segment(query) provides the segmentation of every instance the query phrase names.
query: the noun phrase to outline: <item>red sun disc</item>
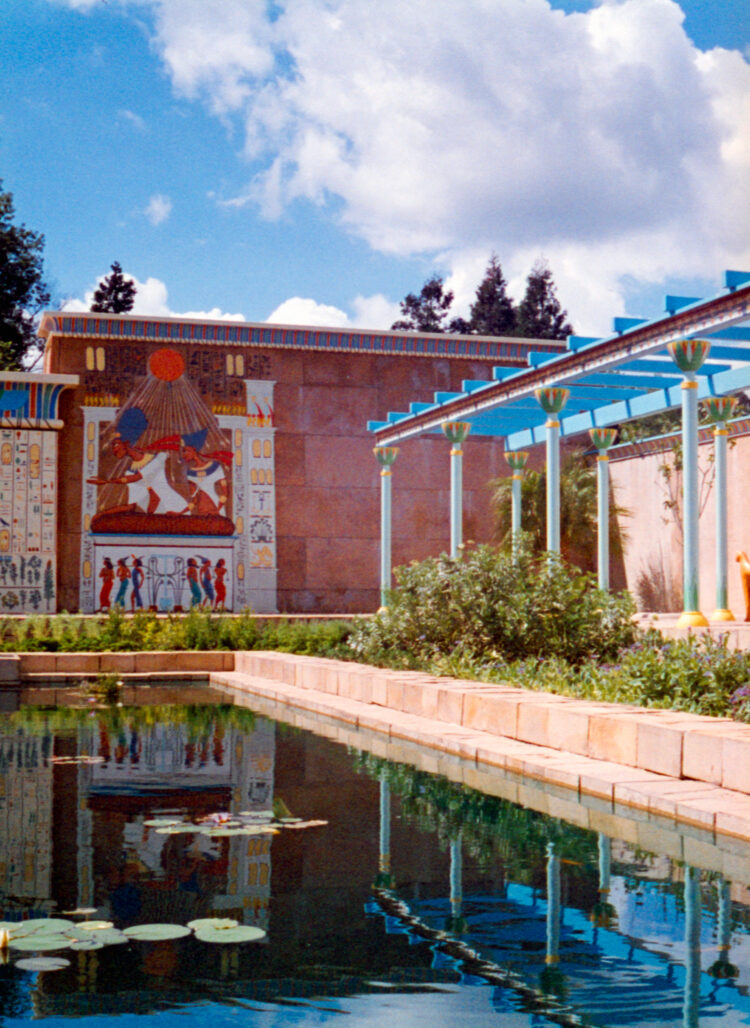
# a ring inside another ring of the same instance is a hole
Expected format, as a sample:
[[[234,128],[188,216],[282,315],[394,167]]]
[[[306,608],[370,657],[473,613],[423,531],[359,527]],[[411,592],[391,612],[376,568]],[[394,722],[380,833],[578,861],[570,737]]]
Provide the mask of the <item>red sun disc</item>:
[[[149,358],[148,362],[149,370],[156,378],[168,382],[176,381],[185,371],[185,363],[181,354],[172,349],[165,348],[154,352]]]

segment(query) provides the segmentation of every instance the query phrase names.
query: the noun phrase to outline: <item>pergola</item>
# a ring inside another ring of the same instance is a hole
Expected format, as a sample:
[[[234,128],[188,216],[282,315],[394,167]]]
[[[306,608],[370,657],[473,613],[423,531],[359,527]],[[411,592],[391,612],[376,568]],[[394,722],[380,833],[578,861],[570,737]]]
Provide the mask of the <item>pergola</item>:
[[[492,381],[463,381],[461,393],[436,393],[431,403],[416,398],[407,412],[387,412],[386,420],[367,422],[376,442],[374,452],[381,466],[381,590],[384,604],[391,577],[391,470],[401,441],[429,432],[442,431],[451,444],[451,555],[457,556],[462,539],[462,443],[470,433],[504,437],[507,461],[513,471],[513,535],[520,531],[520,482],[530,446],[546,441],[547,493],[547,550],[559,552],[559,438],[588,432],[598,452],[598,566],[600,587],[608,588],[608,451],[618,435],[613,426],[681,406],[683,461],[683,611],[680,626],[706,625],[698,600],[698,402],[704,399],[714,428],[717,517],[717,600],[711,620],[732,620],[727,604],[726,464],[727,421],[736,403],[733,393],[750,387],[750,272],[725,271],[723,292],[709,299],[667,295],[664,315],[654,320],[616,317],[612,335],[602,338],[570,336],[565,354],[529,353],[529,368],[495,366]]]

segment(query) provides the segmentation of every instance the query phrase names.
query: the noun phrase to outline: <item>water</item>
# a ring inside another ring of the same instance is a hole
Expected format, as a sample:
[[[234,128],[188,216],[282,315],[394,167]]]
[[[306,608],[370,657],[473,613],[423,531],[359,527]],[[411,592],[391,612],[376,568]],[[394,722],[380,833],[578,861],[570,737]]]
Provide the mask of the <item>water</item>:
[[[396,764],[230,705],[74,711],[25,709],[0,717],[0,920],[14,922],[88,908],[69,921],[107,920],[118,928],[151,923],[181,925],[203,917],[230,918],[266,931],[261,941],[217,945],[190,936],[158,942],[131,941],[90,951],[57,950],[68,965],[56,971],[28,971],[17,965],[32,954],[11,948],[0,968],[0,1027],[76,1020],[96,1028],[115,1014],[124,1028],[158,1014],[160,1025],[319,1025],[344,1017],[354,1026],[535,1025],[733,1026],[750,1022],[750,888],[750,848],[736,841],[722,854],[697,832],[689,840],[694,864],[640,851],[634,844],[538,813],[404,764]],[[230,812],[241,825],[232,834],[214,834]],[[241,834],[271,821],[277,834]],[[718,858],[733,870],[731,882],[715,870]]]

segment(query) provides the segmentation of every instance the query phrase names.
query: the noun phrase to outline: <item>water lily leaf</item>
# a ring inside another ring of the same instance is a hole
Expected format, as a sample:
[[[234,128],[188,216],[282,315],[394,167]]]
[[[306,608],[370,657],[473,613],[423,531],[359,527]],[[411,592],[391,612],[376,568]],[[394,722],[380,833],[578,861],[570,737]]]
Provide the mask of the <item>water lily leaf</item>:
[[[188,833],[195,833],[199,831],[198,827],[192,824],[175,824],[161,827],[155,829],[156,834],[174,835]]]
[[[150,827],[159,827],[179,824],[183,822],[178,818],[153,818],[155,819],[144,820],[143,825]]]
[[[263,930],[253,926],[239,925],[233,928],[214,928],[206,927],[195,931],[196,938],[203,942],[223,944],[236,944],[257,941],[265,937],[267,933]]]
[[[141,941],[160,941],[180,938],[191,934],[190,929],[182,925],[170,924],[144,924],[130,927],[123,930],[123,934],[129,938]]]
[[[26,958],[16,961],[15,966],[23,970],[42,972],[60,970],[71,965],[69,960],[59,957],[41,957],[35,958],[31,958]]]
[[[297,823],[303,820],[301,817],[282,817],[277,819],[280,823],[285,825]]]
[[[239,922],[231,918],[225,918],[210,917],[191,920],[186,926],[195,931],[205,928],[213,928],[225,930],[231,928],[237,927]]]
[[[95,935],[88,938],[78,938],[74,939],[69,942],[69,949],[76,951],[83,951],[98,950],[104,948],[105,943]]]
[[[70,938],[62,934],[38,934],[34,934],[17,938],[11,938],[10,942],[10,946],[15,949],[30,952],[37,952],[48,951],[67,948],[70,944]]]
[[[254,818],[269,820],[274,817],[273,810],[259,810],[257,811],[243,811],[239,812],[240,816],[248,818]]]
[[[75,927],[75,923],[69,920],[58,918],[35,918],[15,923],[10,930],[12,935],[17,938],[39,934],[50,934],[61,933]]]
[[[96,920],[94,921],[83,922],[74,926],[76,933],[83,932],[96,932],[108,929],[112,929],[114,926],[113,922],[104,920]]]
[[[76,933],[74,937],[72,933],[68,933],[74,942],[84,942],[93,940],[102,946],[107,946],[123,944],[127,943],[130,939],[121,931],[112,927],[112,929],[102,929],[98,930],[94,933]]]
[[[285,822],[283,827],[287,829],[302,829],[314,827],[324,826],[328,824],[328,822],[324,820],[315,820],[303,821],[301,820],[296,823],[291,823]]]
[[[64,911],[62,912],[68,916],[87,916],[91,914],[96,913],[98,908],[86,907],[80,907],[72,910]]]

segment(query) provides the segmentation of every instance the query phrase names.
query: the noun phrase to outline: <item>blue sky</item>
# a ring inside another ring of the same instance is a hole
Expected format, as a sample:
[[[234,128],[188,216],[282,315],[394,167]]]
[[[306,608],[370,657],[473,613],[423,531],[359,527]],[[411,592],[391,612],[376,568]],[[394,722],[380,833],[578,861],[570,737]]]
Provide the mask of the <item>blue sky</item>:
[[[410,0],[125,0],[4,0],[0,7],[0,177],[14,195],[18,219],[46,235],[46,271],[57,301],[85,309],[88,294],[115,259],[139,282],[138,311],[157,314],[238,315],[253,320],[389,327],[401,298],[438,270],[456,292],[456,312],[465,312],[492,251],[497,253],[516,296],[536,258],[546,257],[577,332],[606,333],[615,314],[657,315],[665,292],[707,295],[717,292],[724,267],[750,268],[750,26],[746,0],[614,0],[598,4],[575,0]]]

